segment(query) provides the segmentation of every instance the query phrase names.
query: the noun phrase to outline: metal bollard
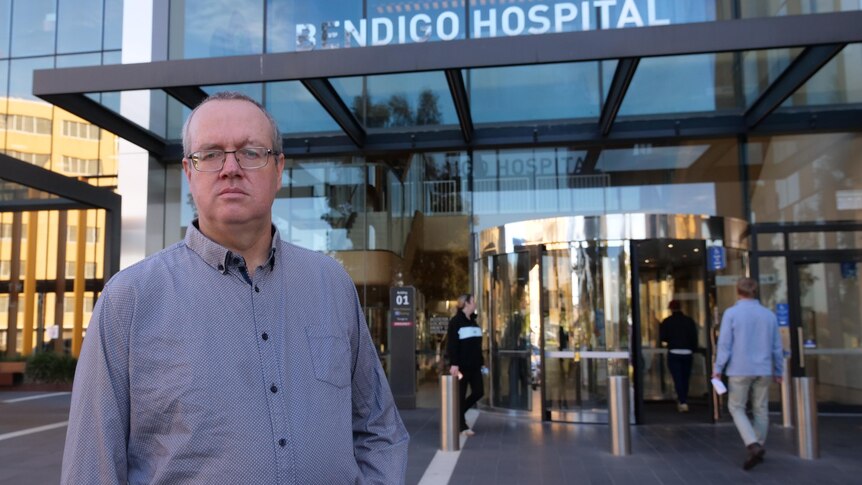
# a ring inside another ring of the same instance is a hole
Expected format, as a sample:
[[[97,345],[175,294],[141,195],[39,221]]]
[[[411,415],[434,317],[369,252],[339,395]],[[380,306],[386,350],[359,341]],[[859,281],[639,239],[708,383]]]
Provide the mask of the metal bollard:
[[[788,428],[793,426],[792,391],[792,384],[790,372],[790,359],[785,356],[782,378],[782,382],[780,387],[782,410],[782,421],[783,427]]]
[[[458,381],[456,377],[449,375],[440,375],[441,404],[441,421],[440,425],[441,433],[441,451],[458,451],[460,448],[460,416],[459,411],[460,403]]]
[[[631,450],[629,420],[629,388],[628,377],[624,376],[609,376],[609,403],[610,405],[609,414],[611,438],[611,450],[613,455],[620,456],[631,455]]]
[[[796,400],[797,422],[797,435],[798,451],[800,458],[812,460],[819,457],[819,446],[818,423],[815,390],[815,382],[814,378],[808,377],[798,377],[793,379]]]

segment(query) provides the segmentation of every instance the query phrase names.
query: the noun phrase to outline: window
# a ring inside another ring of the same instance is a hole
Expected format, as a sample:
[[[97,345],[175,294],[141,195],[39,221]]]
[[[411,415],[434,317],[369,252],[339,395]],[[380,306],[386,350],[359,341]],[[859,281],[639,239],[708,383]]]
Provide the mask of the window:
[[[73,313],[74,311],[75,299],[74,295],[64,295],[64,305],[63,307],[64,313]],[[84,298],[83,312],[91,312],[93,308],[94,304],[93,300],[93,296],[89,295],[85,295]]]
[[[0,260],[0,278],[5,279],[9,279],[11,274],[11,260]]]
[[[99,228],[95,227],[87,227],[86,232],[86,242],[93,244],[99,242],[99,238],[100,232]],[[77,242],[78,226],[69,226],[67,229],[67,242]]]
[[[8,313],[9,299],[8,295],[0,295],[0,313]]]
[[[12,114],[7,117],[6,130],[43,135],[51,135],[51,119],[38,117],[16,114]]]
[[[86,123],[77,122],[69,120],[63,120],[63,136],[95,140],[99,140],[100,130],[98,126],[93,125]]]
[[[92,279],[96,277],[96,262],[85,262],[85,279]],[[76,271],[77,263],[73,261],[66,261],[66,278],[70,279],[76,277]]]
[[[99,175],[99,169],[100,161],[96,159],[82,159],[63,155],[62,160],[62,170],[70,174],[85,175]]]
[[[67,229],[67,242],[77,242],[77,226],[68,226]]]
[[[11,150],[5,150],[4,153],[8,155],[29,163],[43,167],[43,168],[47,166],[50,161],[50,154],[42,154],[22,152]]]

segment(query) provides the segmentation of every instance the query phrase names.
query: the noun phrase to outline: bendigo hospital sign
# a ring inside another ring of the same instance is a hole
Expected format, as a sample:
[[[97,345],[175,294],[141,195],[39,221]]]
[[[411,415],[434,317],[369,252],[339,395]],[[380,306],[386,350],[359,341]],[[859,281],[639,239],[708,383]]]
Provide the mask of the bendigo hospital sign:
[[[496,7],[470,7],[468,16],[463,8],[428,9],[426,13],[415,7],[384,16],[358,19],[330,20],[319,23],[296,23],[296,51],[387,45],[472,38],[529,35],[587,30],[668,25],[672,19],[660,17],[656,3],[667,3],[660,0],[590,0],[592,1],[538,3],[531,6],[511,5],[507,7],[502,2]],[[450,5],[454,7],[462,2],[433,2],[423,1],[415,5]],[[415,2],[404,2],[409,6]]]

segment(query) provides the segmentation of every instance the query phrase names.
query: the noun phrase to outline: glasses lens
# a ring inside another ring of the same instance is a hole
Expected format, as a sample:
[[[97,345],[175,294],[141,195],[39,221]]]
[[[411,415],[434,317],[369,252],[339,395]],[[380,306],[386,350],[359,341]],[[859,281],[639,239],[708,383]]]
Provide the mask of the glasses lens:
[[[222,168],[225,157],[225,152],[221,150],[205,150],[191,154],[191,159],[196,169],[200,171],[217,171]]]
[[[247,147],[237,150],[236,154],[241,166],[249,169],[262,167],[267,164],[268,154],[269,150],[261,147]]]

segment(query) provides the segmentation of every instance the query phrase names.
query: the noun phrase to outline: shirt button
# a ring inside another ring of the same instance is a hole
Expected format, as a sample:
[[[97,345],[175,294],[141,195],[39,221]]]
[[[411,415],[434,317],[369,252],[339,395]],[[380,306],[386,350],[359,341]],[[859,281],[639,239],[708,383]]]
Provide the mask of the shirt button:
[[[277,386],[273,385],[270,388],[271,392],[273,393],[277,393],[278,389]]]
[[[259,293],[260,291],[259,287],[256,285],[255,284],[254,290]]]
[[[265,331],[261,336],[261,337],[264,341],[268,340],[268,335]]]
[[[286,439],[282,438],[283,439],[279,439],[278,444],[282,447],[286,446]]]

